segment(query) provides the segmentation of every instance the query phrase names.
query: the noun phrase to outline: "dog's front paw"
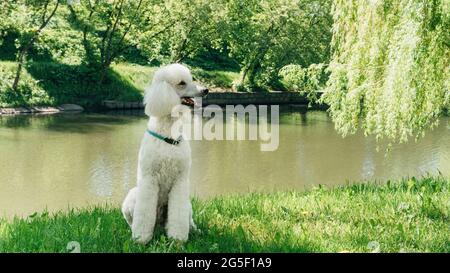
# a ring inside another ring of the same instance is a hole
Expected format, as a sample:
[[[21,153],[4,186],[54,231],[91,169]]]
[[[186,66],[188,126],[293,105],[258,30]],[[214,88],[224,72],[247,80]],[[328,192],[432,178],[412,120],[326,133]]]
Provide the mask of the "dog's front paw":
[[[132,238],[135,242],[140,244],[145,245],[151,240],[151,236],[141,235],[137,235],[133,234]]]
[[[175,240],[183,242],[185,242],[188,240],[189,230],[184,231],[173,229],[168,229],[167,234],[168,237]]]
[[[147,244],[151,239],[152,237],[152,233],[150,232],[145,232],[144,230],[136,229],[132,231],[132,239],[136,242],[143,245]]]

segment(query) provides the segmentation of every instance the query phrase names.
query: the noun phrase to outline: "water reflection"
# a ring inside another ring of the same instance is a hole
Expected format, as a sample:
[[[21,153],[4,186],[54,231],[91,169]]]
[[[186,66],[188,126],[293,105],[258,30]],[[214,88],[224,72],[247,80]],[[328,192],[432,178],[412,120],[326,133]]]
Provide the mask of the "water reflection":
[[[300,190],[318,184],[334,185],[348,181],[393,179],[408,175],[420,175],[440,172],[450,177],[450,149],[449,118],[443,118],[440,125],[417,142],[412,141],[406,144],[394,145],[390,154],[386,158],[383,149],[377,153],[375,140],[358,135],[342,138],[334,131],[334,127],[325,112],[282,113],[280,117],[280,145],[276,152],[261,152],[259,141],[192,141],[193,158],[192,183],[192,194],[201,198],[208,198],[222,194],[256,191]],[[53,210],[84,206],[107,202],[116,204],[122,200],[128,189],[135,184],[137,156],[140,141],[144,133],[146,118],[140,112],[116,114],[86,114],[0,117],[0,216],[24,215],[47,208]]]

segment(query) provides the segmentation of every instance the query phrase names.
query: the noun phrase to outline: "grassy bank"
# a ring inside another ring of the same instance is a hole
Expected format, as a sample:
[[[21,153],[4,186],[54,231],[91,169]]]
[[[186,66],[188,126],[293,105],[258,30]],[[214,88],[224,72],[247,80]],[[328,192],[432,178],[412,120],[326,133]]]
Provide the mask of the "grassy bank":
[[[72,103],[79,104],[85,107],[94,107],[98,105],[104,100],[137,101],[142,100],[142,92],[151,79],[156,67],[145,66],[127,63],[116,64],[111,66],[103,83],[98,84],[98,70],[82,65],[72,65],[50,62],[32,62],[24,69],[18,90],[15,92],[10,89],[15,75],[16,63],[8,61],[0,61],[0,107],[47,105],[56,105],[66,103]],[[237,79],[239,75],[235,72],[202,69],[193,67],[192,70],[194,78],[201,83],[216,91],[231,89],[233,81]]]
[[[332,189],[320,187],[304,192],[295,192],[224,197],[206,201],[194,201],[195,220],[202,233],[194,233],[186,244],[180,244],[166,238],[160,227],[153,240],[146,247],[137,245],[130,240],[131,233],[117,208],[95,208],[52,215],[42,214],[32,216],[27,219],[3,220],[0,225],[0,252],[67,252],[66,248],[68,241],[78,241],[82,252],[264,252],[370,252],[374,251],[389,252],[450,252],[450,179],[438,178],[411,179],[379,185],[373,183],[344,186]]]

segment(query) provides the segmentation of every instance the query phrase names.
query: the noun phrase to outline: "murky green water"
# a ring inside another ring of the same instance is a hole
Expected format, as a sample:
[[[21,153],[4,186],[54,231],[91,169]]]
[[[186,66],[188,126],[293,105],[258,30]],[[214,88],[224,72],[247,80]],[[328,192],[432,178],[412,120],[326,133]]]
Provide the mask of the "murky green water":
[[[302,190],[317,184],[334,185],[348,181],[393,179],[409,175],[417,176],[440,171],[450,177],[450,121],[448,117],[442,119],[439,127],[427,133],[426,137],[418,141],[394,146],[389,157],[385,158],[384,151],[377,152],[375,140],[358,135],[342,138],[334,131],[334,126],[324,112],[312,111],[305,113],[282,113],[280,119],[280,146],[275,152],[261,152],[259,142],[255,141],[191,141],[193,162],[191,178],[193,196],[208,198],[223,194],[261,191]],[[122,114],[88,114],[0,117],[0,216],[27,215],[46,208],[50,211],[105,203],[120,204],[129,188],[135,185],[137,154],[147,120],[144,115]]]

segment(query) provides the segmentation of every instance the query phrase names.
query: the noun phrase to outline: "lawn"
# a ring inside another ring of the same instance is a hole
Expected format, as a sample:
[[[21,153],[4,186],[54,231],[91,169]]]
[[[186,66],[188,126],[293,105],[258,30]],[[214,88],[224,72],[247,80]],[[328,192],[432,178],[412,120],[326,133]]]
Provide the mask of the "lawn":
[[[82,252],[441,252],[450,253],[450,179],[441,177],[430,177],[419,179],[410,179],[382,184],[372,183],[353,184],[330,189],[321,186],[304,192],[285,192],[266,194],[252,194],[221,197],[206,201],[194,200],[195,221],[202,232],[191,234],[189,241],[184,244],[168,239],[160,226],[157,230],[154,239],[146,246],[137,245],[130,239],[131,233],[117,208],[105,207],[88,208],[53,214],[43,213],[32,215],[26,219],[2,220],[0,224],[0,252],[67,252],[67,244],[72,241],[79,242]]]
[[[32,62],[23,71],[18,91],[14,92],[10,88],[14,79],[16,63],[9,61],[0,61],[0,103],[0,107],[47,105],[57,105],[65,103],[76,103],[88,108],[95,108],[104,100],[135,101],[141,101],[144,88],[151,80],[153,73],[158,67],[145,66],[129,63],[118,63],[111,66],[103,83],[98,84],[98,71],[85,65],[73,65],[50,62]],[[231,90],[233,82],[237,80],[239,76],[238,72],[215,70],[206,70],[199,68],[191,67],[192,73],[195,80],[215,91]]]

